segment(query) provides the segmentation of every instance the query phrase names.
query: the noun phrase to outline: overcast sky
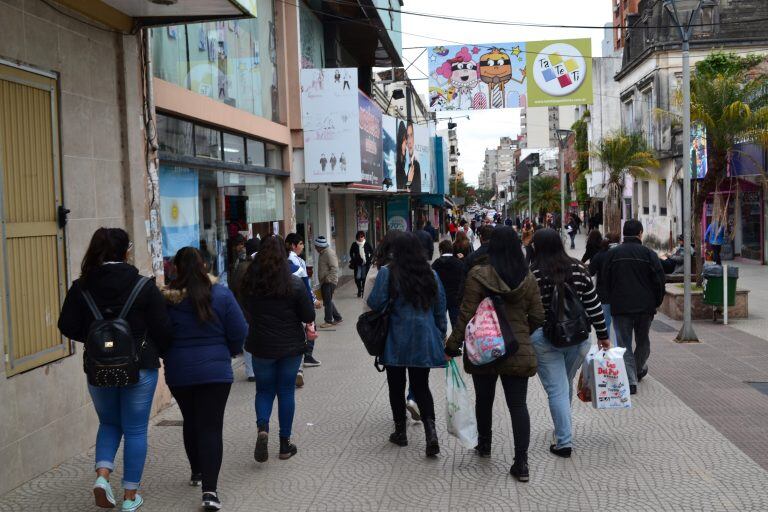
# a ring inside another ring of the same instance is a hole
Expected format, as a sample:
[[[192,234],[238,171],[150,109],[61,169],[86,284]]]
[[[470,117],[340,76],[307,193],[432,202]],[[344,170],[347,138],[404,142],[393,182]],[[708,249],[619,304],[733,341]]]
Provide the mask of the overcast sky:
[[[403,47],[423,47],[414,49],[404,49],[405,65],[417,59],[407,72],[411,78],[424,78],[429,69],[426,53],[417,58],[425,46],[429,45],[465,43],[470,44],[542,40],[568,38],[592,38],[593,55],[600,56],[603,30],[517,27],[455,21],[402,14]],[[556,24],[601,26],[612,21],[611,0],[405,0],[402,10],[459,17]],[[484,160],[484,149],[496,147],[500,136],[517,136],[519,132],[519,109],[470,111],[470,119],[460,119],[453,113],[458,126],[457,130],[460,155],[459,164],[468,182],[475,185]],[[428,93],[428,80],[414,80],[414,85],[421,95]],[[439,119],[448,118],[447,112],[438,114]],[[438,123],[438,129],[444,128],[447,121]]]

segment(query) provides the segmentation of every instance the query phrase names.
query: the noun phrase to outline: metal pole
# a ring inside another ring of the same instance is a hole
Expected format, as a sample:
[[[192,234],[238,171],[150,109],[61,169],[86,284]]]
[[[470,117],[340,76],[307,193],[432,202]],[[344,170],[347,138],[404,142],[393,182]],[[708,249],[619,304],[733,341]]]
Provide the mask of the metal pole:
[[[691,241],[692,237],[691,228],[692,221],[691,208],[691,166],[690,155],[691,143],[690,139],[691,129],[690,108],[691,104],[690,91],[690,63],[689,42],[692,30],[692,24],[698,11],[701,7],[701,2],[691,14],[687,27],[683,27],[679,20],[675,2],[672,0],[670,13],[682,36],[683,106],[683,130],[682,134],[683,144],[683,200],[684,236],[684,288],[683,325],[675,341],[680,342],[694,342],[699,341],[692,327],[691,272]]]
[[[723,324],[726,325],[728,324],[728,264],[723,265],[723,276],[724,280],[723,289],[724,293],[723,294],[724,298],[723,313]]]
[[[566,238],[565,229],[565,164],[563,142],[560,142],[560,178],[561,214],[560,229],[561,237],[565,243]]]

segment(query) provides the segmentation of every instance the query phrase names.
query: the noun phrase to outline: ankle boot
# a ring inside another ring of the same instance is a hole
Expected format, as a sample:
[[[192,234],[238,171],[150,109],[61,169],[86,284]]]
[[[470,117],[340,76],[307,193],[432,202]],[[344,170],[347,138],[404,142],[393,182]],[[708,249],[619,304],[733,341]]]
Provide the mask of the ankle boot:
[[[406,420],[401,422],[395,422],[395,431],[390,435],[389,440],[393,443],[399,446],[407,446],[408,444],[406,429]]]
[[[421,418],[424,426],[426,441],[426,455],[430,457],[435,456],[440,453],[440,449],[436,430],[434,418]]]
[[[265,426],[259,426],[258,429],[258,433],[256,445],[254,451],[254,459],[258,462],[262,463],[267,461],[268,457],[268,432]]]
[[[290,438],[280,436],[280,444],[279,459],[284,460],[288,459],[297,454],[297,446],[290,442]]]
[[[491,453],[492,439],[491,435],[482,435],[478,437],[478,444],[474,449],[480,457],[490,457]]]
[[[529,482],[529,471],[527,453],[516,453],[514,462],[510,470],[510,474],[514,477],[521,482]]]

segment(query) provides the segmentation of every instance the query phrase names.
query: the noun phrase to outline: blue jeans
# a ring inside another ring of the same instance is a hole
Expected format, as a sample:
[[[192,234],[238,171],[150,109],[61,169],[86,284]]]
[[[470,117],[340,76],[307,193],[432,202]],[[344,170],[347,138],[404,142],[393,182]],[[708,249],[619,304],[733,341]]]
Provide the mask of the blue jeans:
[[[616,337],[611,331],[612,322],[611,309],[610,304],[603,303],[602,308],[605,320],[606,328],[607,330],[613,346],[616,346]]]
[[[556,448],[572,447],[571,403],[573,396],[573,389],[572,382],[590,347],[590,339],[586,340],[580,344],[571,347],[561,348],[553,346],[544,335],[542,327],[531,334],[531,341],[536,353],[538,362],[538,374],[547,393],[550,410],[554,425],[556,441]]]
[[[114,460],[122,438],[124,438],[124,455],[123,488],[129,490],[138,489],[144,467],[147,451],[147,434],[152,402],[158,378],[158,369],[140,370],[139,382],[125,387],[102,387],[88,386],[99,421],[95,452],[95,468],[114,470]]]
[[[253,359],[250,353],[243,349],[243,357],[245,368],[245,374],[247,378],[254,377]]]
[[[257,426],[269,430],[269,424],[275,398],[277,396],[278,402],[279,436],[287,438],[291,436],[295,407],[296,376],[304,355],[286,357],[279,359],[269,359],[253,357],[253,365],[256,381],[256,392],[255,405],[257,421]]]

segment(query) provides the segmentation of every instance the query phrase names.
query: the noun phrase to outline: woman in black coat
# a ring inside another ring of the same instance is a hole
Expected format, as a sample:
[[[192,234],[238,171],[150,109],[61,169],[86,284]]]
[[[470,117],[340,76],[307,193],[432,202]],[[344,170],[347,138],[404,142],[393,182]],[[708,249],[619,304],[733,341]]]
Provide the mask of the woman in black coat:
[[[351,245],[349,253],[350,257],[350,267],[354,272],[354,276],[358,291],[357,297],[363,297],[363,292],[366,276],[371,264],[373,252],[372,246],[366,240],[366,236],[364,231],[358,231],[356,235],[356,241]]]
[[[290,272],[284,241],[278,236],[274,235],[263,239],[260,250],[245,275],[241,290],[243,305],[249,325],[249,332],[245,345],[246,350],[251,354],[256,381],[256,410],[258,434],[254,455],[257,462],[265,462],[268,457],[268,435],[270,418],[274,401],[277,396],[280,433],[279,459],[288,459],[297,453],[297,448],[290,440],[295,409],[296,376],[306,349],[306,338],[304,324],[316,321],[314,306],[302,280]]]

